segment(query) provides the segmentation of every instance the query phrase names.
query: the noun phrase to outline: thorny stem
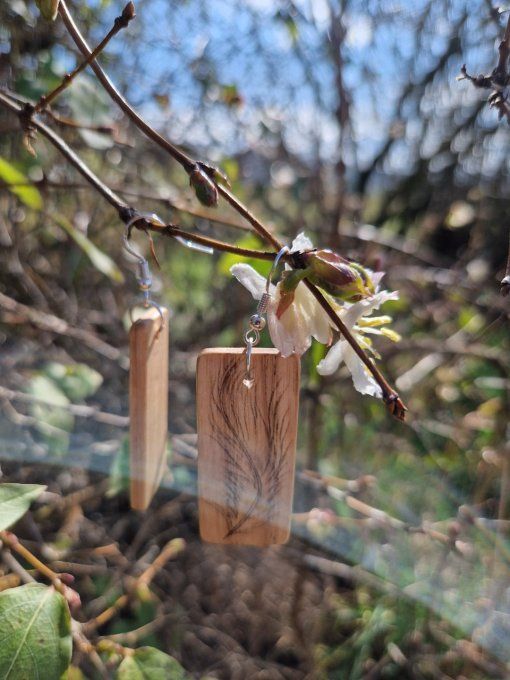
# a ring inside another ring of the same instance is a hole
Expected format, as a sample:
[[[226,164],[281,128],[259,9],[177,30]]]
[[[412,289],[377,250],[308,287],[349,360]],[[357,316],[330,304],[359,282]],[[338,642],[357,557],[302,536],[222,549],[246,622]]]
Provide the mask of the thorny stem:
[[[40,99],[34,107],[34,113],[39,113],[45,108],[58,96],[69,87],[78,74],[82,72],[104,49],[111,39],[124,28],[126,28],[131,20],[135,17],[135,8],[133,2],[130,1],[125,7],[121,15],[116,18],[112,27],[108,33],[84,61],[77,66],[73,71],[65,75],[61,83],[47,95],[42,95]]]

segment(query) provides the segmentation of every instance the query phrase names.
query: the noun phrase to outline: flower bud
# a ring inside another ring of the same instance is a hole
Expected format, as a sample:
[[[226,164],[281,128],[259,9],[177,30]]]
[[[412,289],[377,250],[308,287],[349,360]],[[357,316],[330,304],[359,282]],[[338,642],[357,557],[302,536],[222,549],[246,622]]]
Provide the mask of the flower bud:
[[[190,185],[194,188],[196,196],[202,204],[208,207],[216,207],[218,200],[218,191],[212,179],[197,164],[190,174]]]
[[[308,278],[315,284],[334,296],[346,301],[354,302],[374,294],[375,288],[368,272],[359,264],[352,262],[329,250],[315,250],[300,254],[305,265],[311,272]]]
[[[230,182],[226,174],[221,170],[217,167],[206,163],[202,161],[198,161],[197,164],[201,170],[202,170],[213,180],[217,183],[222,184],[228,188],[232,188]]]

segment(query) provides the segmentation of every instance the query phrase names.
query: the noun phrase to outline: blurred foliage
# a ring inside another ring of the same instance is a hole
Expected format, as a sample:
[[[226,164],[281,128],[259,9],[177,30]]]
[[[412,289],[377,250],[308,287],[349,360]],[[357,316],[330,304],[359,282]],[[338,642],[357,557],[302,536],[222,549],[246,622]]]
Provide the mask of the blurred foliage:
[[[400,290],[400,300],[384,307],[404,340],[395,346],[383,339],[377,341],[385,373],[395,381],[410,410],[406,427],[390,421],[381,402],[355,394],[347,371],[325,379],[314,370],[325,349],[316,343],[304,357],[298,466],[352,481],[366,474],[376,478],[375,486],[356,495],[410,526],[448,531],[458,528],[474,550],[465,567],[454,546],[447,556],[423,533],[388,530],[349,507],[342,496],[316,495],[297,485],[296,511],[308,512],[312,504],[339,517],[339,525],[317,522],[296,535],[336,559],[365,569],[401,590],[382,594],[375,585],[326,580],[320,586],[332,601],[313,641],[314,667],[326,677],[404,677],[462,677],[498,677],[501,667],[484,666],[492,655],[508,663],[507,627],[510,614],[504,595],[508,584],[508,459],[509,349],[507,304],[499,298],[497,281],[503,271],[508,238],[509,134],[473,88],[454,79],[464,61],[487,73],[493,68],[504,21],[485,1],[423,0],[400,6],[387,2],[222,2],[139,2],[137,19],[111,43],[100,60],[129,99],[155,126],[197,157],[221,165],[241,199],[288,241],[304,229],[318,246],[330,247],[386,273],[385,288]],[[35,397],[33,403],[2,401],[0,458],[49,462],[59,455],[64,465],[110,471],[110,504],[122,503],[128,454],[124,434],[116,425],[71,414],[69,405],[85,402],[115,416],[127,413],[126,335],[122,319],[138,294],[132,268],[121,256],[122,225],[114,213],[42,138],[37,140],[35,160],[23,149],[16,119],[0,111],[0,293],[96,337],[96,346],[51,330],[0,302],[1,386]],[[240,219],[224,205],[198,218],[178,208],[201,210],[185,174],[125,122],[87,71],[54,105],[54,111],[85,124],[115,126],[115,135],[52,124],[104,180],[140,210],[156,211],[164,220],[247,247],[264,247],[257,238],[231,225]],[[157,299],[172,308],[170,431],[177,436],[194,432],[194,361],[202,347],[238,345],[254,305],[250,295],[229,277],[232,255],[202,256],[170,240],[155,239],[161,270],[152,264]],[[56,86],[77,59],[60,22],[43,21],[34,3],[5,0],[0,6],[0,85],[32,100]],[[78,21],[91,43],[99,41],[120,9],[116,2],[73,3]],[[196,482],[193,469],[179,456],[173,466],[173,489],[190,491]],[[479,664],[460,654],[462,635],[481,645]],[[83,590],[100,598],[108,586],[87,575]],[[240,635],[238,619],[234,616],[225,634]],[[196,674],[207,667],[196,644]],[[192,584],[197,592],[208,587],[204,574]],[[269,264],[245,260],[266,275]],[[187,606],[184,600],[172,623],[176,626]],[[136,243],[147,253],[147,242],[138,234]],[[222,604],[214,603],[214,615],[220,617]],[[146,643],[164,645],[162,635]]]

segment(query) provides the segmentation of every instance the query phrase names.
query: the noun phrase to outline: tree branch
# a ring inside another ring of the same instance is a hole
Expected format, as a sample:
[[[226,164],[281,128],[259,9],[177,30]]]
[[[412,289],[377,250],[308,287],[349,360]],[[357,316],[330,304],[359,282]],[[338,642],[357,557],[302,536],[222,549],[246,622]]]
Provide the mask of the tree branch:
[[[67,145],[65,141],[50,128],[36,119],[31,119],[29,125],[39,132],[50,141],[71,164],[118,212],[122,220],[125,221],[131,217],[134,213],[133,209],[126,203],[95,175],[76,153]],[[0,104],[17,115],[22,122],[26,114],[27,108],[33,109],[33,105],[29,104],[22,107],[3,92],[0,91]]]
[[[34,108],[34,113],[39,113],[45,108],[58,96],[66,89],[70,86],[74,79],[101,53],[112,38],[124,28],[126,28],[130,22],[135,16],[135,8],[133,2],[130,1],[125,7],[121,15],[116,18],[112,27],[108,33],[84,61],[77,66],[73,71],[65,75],[61,83],[47,95],[42,95]]]
[[[172,156],[190,176],[198,172],[212,170],[209,166],[193,160],[164,138],[145,121],[131,106],[115,87],[107,75],[93,57],[93,53],[80,32],[67,8],[65,1],[61,0],[59,4],[59,12],[67,29],[78,48],[89,62],[91,67],[108,94],[135,125],[148,137]],[[396,392],[391,388],[378,369],[369,359],[331,305],[317,287],[307,280],[306,285],[359,357],[381,388],[383,397],[391,413],[400,420],[404,420],[406,408]],[[59,140],[57,145],[64,154],[86,178],[92,177],[96,186],[109,201],[114,204],[124,222],[131,220],[137,213],[110,190],[91,173],[71,149],[50,130],[39,122],[33,125],[52,141]],[[212,188],[219,194],[253,227],[254,231],[278,251],[283,247],[282,242],[256,217],[248,209],[228,188],[212,178]],[[162,227],[140,216],[138,228],[148,231],[165,229],[170,236],[181,236],[195,242],[205,244],[205,237],[190,235],[172,225]],[[243,254],[239,250],[233,251],[231,246],[215,241],[216,248]],[[272,259],[268,255],[244,249],[251,256]],[[20,113],[16,104],[10,101],[10,108]],[[210,239],[207,245],[212,245]]]
[[[147,136],[171,155],[189,174],[195,169],[196,163],[185,154],[163,137],[149,125],[144,120],[130,105],[118,90],[94,58],[89,61],[91,67],[100,82],[109,95],[134,124]],[[64,1],[59,2],[59,13],[71,37],[82,54],[86,59],[90,59],[92,52],[73,19]]]

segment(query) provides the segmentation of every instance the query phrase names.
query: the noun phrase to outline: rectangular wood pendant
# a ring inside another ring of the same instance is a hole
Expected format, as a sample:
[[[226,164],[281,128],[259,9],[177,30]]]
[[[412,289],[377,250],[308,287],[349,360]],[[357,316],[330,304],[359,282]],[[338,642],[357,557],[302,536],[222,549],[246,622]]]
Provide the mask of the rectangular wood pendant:
[[[169,334],[168,309],[162,308],[164,325],[157,309],[151,307],[144,311],[143,317],[136,320],[130,328],[130,371],[129,394],[130,430],[130,502],[133,509],[144,510],[148,507],[160,483],[166,462],[168,419],[168,376]]]
[[[197,360],[197,411],[199,512],[200,533],[203,540],[214,543],[264,546],[285,543],[289,538],[293,491],[299,397],[300,363],[298,355],[283,358],[276,349],[253,349],[251,372],[254,384],[248,389],[243,383],[246,371],[246,354],[244,348],[217,348],[204,350]]]

